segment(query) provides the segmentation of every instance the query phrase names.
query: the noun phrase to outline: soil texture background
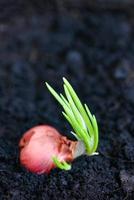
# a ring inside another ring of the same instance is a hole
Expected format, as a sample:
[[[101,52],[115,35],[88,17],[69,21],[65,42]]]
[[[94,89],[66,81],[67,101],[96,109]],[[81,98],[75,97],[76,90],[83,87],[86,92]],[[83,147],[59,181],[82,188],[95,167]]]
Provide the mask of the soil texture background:
[[[70,12],[60,4],[54,9],[49,9],[42,5],[39,10],[37,3],[33,4],[28,3],[27,9],[23,10],[9,4],[8,10],[4,10],[1,14],[0,31],[0,200],[90,200],[132,200],[134,195],[134,85],[134,18],[127,13],[123,12],[105,11],[94,11],[88,10],[84,6],[82,10],[73,8]],[[70,171],[61,171],[57,169],[53,170],[50,175],[38,175],[30,173],[20,165],[18,144],[21,137],[25,131],[33,126],[40,124],[49,124],[55,127],[63,134],[71,138],[70,132],[71,128],[62,116],[61,112],[61,108],[49,93],[44,84],[45,81],[49,82],[57,91],[62,92],[62,77],[64,76],[69,80],[77,92],[83,102],[87,103],[91,110],[96,116],[99,125],[100,139],[98,150],[100,156],[82,156],[75,160]]]

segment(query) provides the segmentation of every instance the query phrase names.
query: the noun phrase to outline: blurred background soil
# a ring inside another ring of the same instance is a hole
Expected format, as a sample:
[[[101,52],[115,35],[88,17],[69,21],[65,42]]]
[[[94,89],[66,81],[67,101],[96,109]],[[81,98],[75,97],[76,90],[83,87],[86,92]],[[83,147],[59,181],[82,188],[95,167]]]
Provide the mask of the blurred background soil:
[[[0,3],[0,200],[70,200],[121,200],[125,199],[132,200],[134,193],[134,94],[134,1],[132,0],[95,0],[85,1],[75,0],[53,1],[33,0],[29,1],[1,0]],[[22,135],[25,131],[33,126],[40,124],[49,124],[55,126],[62,134],[71,138],[70,133],[71,129],[61,114],[61,107],[53,99],[46,88],[44,82],[47,81],[56,89],[60,92],[62,91],[62,77],[64,76],[70,81],[82,100],[88,104],[91,110],[96,116],[99,124],[100,136],[100,142],[98,150],[100,154],[92,157],[82,156],[75,160],[70,171],[61,171],[57,169],[53,170],[50,175],[36,175],[29,172],[20,165],[18,143]]]

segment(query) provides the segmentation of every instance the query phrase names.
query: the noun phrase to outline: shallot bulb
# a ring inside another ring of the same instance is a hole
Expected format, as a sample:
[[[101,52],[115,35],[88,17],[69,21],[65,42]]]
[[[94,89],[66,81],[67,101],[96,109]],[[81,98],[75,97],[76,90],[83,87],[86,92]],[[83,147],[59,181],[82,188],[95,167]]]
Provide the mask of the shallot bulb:
[[[76,156],[77,143],[79,142],[73,141],[72,141],[63,136],[54,128],[50,126],[46,125],[42,125],[32,128],[25,133],[20,141],[19,145],[20,149],[20,160],[21,164],[29,170],[29,171],[40,174],[45,173],[49,173],[52,169],[56,167],[54,163],[52,158],[55,156],[62,162],[66,161],[67,162],[71,162]]]
[[[61,94],[59,95],[47,82],[46,85],[50,92],[60,104],[63,108],[64,111],[62,113],[66,119],[72,127],[74,132],[71,131],[72,135],[74,135],[77,141],[72,141],[65,137],[60,134],[56,129],[52,127],[47,125],[43,125],[37,126],[27,131],[23,136],[19,143],[20,149],[20,160],[21,164],[31,171],[39,174],[44,173],[49,173],[53,168],[58,167],[61,169],[70,170],[70,165],[66,162],[70,162],[77,157],[86,153],[88,155],[98,155],[97,149],[99,140],[98,130],[98,126],[97,121],[95,116],[91,114],[90,110],[86,104],[82,105],[82,104],[79,98],[70,83],[63,77],[65,96]]]

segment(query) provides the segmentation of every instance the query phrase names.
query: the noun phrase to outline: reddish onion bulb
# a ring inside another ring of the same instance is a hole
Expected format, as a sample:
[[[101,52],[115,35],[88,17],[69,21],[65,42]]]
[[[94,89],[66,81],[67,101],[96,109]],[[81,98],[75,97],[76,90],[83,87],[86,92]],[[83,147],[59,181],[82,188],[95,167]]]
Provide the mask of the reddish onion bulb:
[[[22,165],[26,167],[29,171],[40,174],[43,173],[49,173],[54,167],[55,169],[55,165],[52,159],[55,156],[61,161],[71,162],[74,159],[76,152],[75,153],[76,147],[78,142],[75,142],[70,140],[63,136],[54,128],[50,126],[46,125],[41,125],[33,128],[32,128],[25,133],[21,139],[19,144],[20,150],[20,161]]]

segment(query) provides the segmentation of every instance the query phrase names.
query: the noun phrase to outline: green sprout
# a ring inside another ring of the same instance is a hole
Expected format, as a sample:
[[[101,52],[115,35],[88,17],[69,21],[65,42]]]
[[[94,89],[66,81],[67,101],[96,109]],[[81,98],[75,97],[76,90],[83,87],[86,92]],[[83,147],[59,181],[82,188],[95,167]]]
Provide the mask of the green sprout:
[[[62,113],[73,129],[74,130],[70,132],[75,136],[75,138],[78,140],[83,142],[85,146],[86,153],[89,155],[92,155],[97,154],[96,150],[98,146],[99,137],[98,136],[98,126],[96,118],[94,115],[92,115],[87,105],[85,103],[83,106],[79,98],[71,85],[67,80],[68,79],[63,78],[65,95],[64,97],[61,93],[60,96],[47,82],[46,85],[47,87],[50,92],[61,105],[62,106],[64,110]],[[54,163],[59,167],[60,162],[57,157],[55,160],[54,158]],[[65,166],[67,163],[65,164],[64,162]]]
[[[64,161],[62,162],[60,162],[58,158],[55,156],[54,158],[53,156],[53,161],[57,167],[61,169],[62,170],[70,170],[71,169],[71,165]]]

